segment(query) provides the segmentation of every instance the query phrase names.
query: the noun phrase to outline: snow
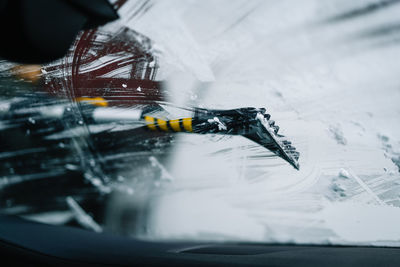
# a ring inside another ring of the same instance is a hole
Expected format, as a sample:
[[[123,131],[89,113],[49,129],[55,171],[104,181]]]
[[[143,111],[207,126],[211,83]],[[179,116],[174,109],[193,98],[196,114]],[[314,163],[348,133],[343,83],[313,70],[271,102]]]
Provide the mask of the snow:
[[[262,241],[265,234],[265,230],[263,226],[254,221],[242,210],[231,206],[219,198],[209,194],[206,198],[197,192],[180,192],[171,197],[167,196],[163,197],[160,202],[162,206],[159,213],[157,213],[153,219],[153,223],[161,219],[164,224],[157,224],[152,227],[152,234],[160,239],[168,239],[172,236],[184,238],[192,238],[194,232],[200,233],[195,238],[199,240],[208,240],[212,239],[221,241],[235,237],[240,240],[245,241],[250,239],[255,240]],[[175,207],[175,211],[167,210],[171,207]]]
[[[384,241],[400,241],[400,228],[398,227],[400,223],[400,208],[398,207],[374,205],[368,205],[360,203],[345,202],[347,203],[334,203],[326,206],[326,207],[322,212],[322,216],[325,220],[325,224],[347,242],[361,242],[368,243],[379,242],[384,245]]]
[[[400,149],[400,128],[398,123],[400,111],[400,79],[398,75],[400,50],[396,43],[398,32],[382,33],[383,29],[398,22],[399,5],[394,4],[370,13],[340,20],[339,15],[377,1],[346,1],[288,0],[275,2],[263,1],[157,1],[149,10],[126,24],[149,37],[164,50],[160,60],[161,77],[168,82],[169,101],[177,105],[194,105],[202,107],[227,109],[248,106],[265,107],[280,127],[282,134],[287,135],[299,152],[301,169],[298,173],[282,160],[273,157],[266,151],[241,137],[226,137],[182,135],[169,165],[165,166],[175,179],[154,207],[151,238],[194,239],[233,239],[270,242],[355,243],[380,241],[399,245],[398,214],[400,204],[398,183],[400,179],[397,163]],[[128,4],[121,12],[122,16],[129,10]],[[387,141],[379,136],[391,136]]]
[[[350,174],[346,170],[342,168],[341,170],[340,168],[339,175],[340,177],[345,178],[349,178]]]
[[[69,207],[77,220],[80,224],[86,228],[92,229],[93,231],[98,232],[102,232],[103,230],[101,226],[95,222],[91,216],[85,212],[77,202],[70,196],[66,197],[66,201]]]

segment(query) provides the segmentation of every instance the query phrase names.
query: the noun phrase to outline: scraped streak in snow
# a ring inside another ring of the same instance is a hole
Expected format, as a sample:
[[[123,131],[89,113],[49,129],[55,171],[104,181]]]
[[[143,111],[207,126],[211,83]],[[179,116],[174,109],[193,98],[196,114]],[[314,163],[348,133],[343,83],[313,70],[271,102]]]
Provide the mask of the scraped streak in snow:
[[[81,216],[78,207],[71,201],[65,201],[66,196],[73,197],[93,214],[96,220],[100,219],[104,223],[104,212],[109,193],[117,192],[122,195],[132,195],[133,191],[132,187],[148,188],[142,184],[151,183],[154,179],[148,156],[155,155],[162,161],[171,140],[170,136],[157,133],[148,133],[138,126],[117,125],[119,121],[105,125],[90,125],[83,116],[82,105],[77,103],[81,99],[99,99],[112,110],[114,106],[129,108],[142,108],[149,104],[157,105],[158,101],[164,101],[165,95],[161,90],[162,84],[157,78],[158,63],[157,58],[158,51],[149,38],[116,22],[100,28],[81,32],[65,57],[44,66],[34,66],[40,75],[35,80],[23,81],[27,76],[15,74],[16,64],[2,61],[0,65],[1,86],[1,134],[0,197],[1,212],[12,214],[24,214],[40,220],[40,213],[46,218],[52,218],[47,214],[54,211],[56,215],[70,206],[77,215],[75,221],[96,231],[100,229]],[[148,177],[148,181],[127,184],[138,176]],[[125,184],[122,178],[126,171],[128,178]],[[124,5],[123,1],[115,1],[116,6]],[[56,108],[51,117],[49,106]],[[70,223],[74,219],[68,218],[64,223]],[[127,156],[126,151],[135,152]]]

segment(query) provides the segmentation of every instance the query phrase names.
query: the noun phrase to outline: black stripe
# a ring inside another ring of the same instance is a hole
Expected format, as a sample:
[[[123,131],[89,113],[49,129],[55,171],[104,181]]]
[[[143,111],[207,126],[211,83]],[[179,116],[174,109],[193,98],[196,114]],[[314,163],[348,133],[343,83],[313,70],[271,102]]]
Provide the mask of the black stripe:
[[[181,130],[181,131],[185,132],[186,131],[183,125],[183,119],[179,119],[179,126]]]
[[[175,132],[171,126],[170,124],[170,120],[165,121],[167,122],[168,133],[169,132]]]
[[[158,123],[158,119],[156,118],[154,118],[154,124],[157,130],[158,131],[162,131],[162,128],[161,130]]]

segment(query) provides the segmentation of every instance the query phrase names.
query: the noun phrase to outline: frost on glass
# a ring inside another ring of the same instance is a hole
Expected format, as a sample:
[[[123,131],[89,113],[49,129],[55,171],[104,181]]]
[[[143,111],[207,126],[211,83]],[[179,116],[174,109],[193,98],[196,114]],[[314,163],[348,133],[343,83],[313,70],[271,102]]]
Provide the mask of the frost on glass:
[[[1,89],[0,108],[0,207],[2,213],[19,215],[33,220],[60,225],[72,225],[99,232],[111,232],[148,239],[236,240],[242,241],[389,245],[398,246],[400,238],[400,129],[399,26],[400,1],[319,1],[315,0],[255,1],[137,1],[126,1],[119,9],[121,20],[97,29],[81,32],[65,57],[49,64],[24,66],[4,61],[0,62]],[[246,134],[249,113],[252,119],[266,120],[264,127],[273,135],[285,135],[281,143],[290,157],[286,159],[268,144]],[[196,118],[189,122],[181,118]]]

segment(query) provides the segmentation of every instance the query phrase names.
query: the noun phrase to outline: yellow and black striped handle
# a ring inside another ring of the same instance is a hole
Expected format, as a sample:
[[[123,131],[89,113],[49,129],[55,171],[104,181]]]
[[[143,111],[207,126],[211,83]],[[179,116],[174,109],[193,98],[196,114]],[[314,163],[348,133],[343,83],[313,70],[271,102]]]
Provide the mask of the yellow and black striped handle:
[[[145,116],[144,119],[146,123],[148,129],[155,131],[174,132],[193,132],[193,118],[186,118],[169,120],[165,120],[149,116]]]

